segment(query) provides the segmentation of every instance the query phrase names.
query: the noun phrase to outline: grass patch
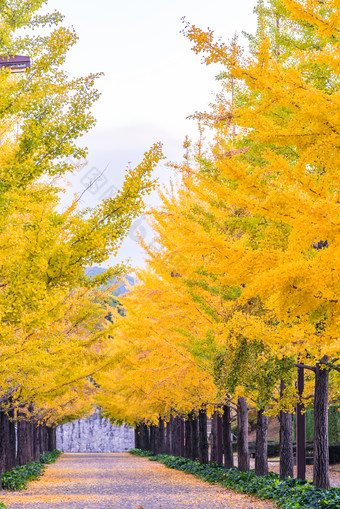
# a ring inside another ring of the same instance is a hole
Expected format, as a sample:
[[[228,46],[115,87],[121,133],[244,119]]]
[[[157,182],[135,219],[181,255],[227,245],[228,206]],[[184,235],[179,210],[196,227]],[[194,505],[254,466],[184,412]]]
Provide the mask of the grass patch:
[[[52,452],[47,452],[40,456],[40,461],[36,462],[31,462],[26,465],[14,467],[11,471],[7,471],[2,474],[2,485],[3,489],[12,490],[22,490],[26,488],[30,482],[39,478],[43,475],[46,466],[44,465],[54,463],[61,453],[61,451],[56,450]]]
[[[241,472],[234,468],[227,471],[223,466],[215,465],[207,465],[181,457],[168,456],[164,454],[156,455],[149,451],[142,451],[134,448],[130,453],[138,456],[147,457],[151,460],[160,462],[166,466],[171,468],[195,475],[197,477],[210,483],[214,483],[239,492],[246,494],[254,495],[261,499],[273,500],[280,507],[287,509],[302,509],[307,507],[310,509],[338,509],[340,506],[340,488],[332,488],[328,490],[316,489],[311,482],[290,478],[280,482],[278,474],[271,472],[267,476],[261,477],[255,476],[254,469],[247,472]]]

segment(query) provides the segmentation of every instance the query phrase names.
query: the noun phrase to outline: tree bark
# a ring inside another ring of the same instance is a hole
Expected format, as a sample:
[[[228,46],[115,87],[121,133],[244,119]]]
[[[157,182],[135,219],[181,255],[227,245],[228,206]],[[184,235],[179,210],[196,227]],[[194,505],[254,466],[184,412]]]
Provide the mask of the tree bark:
[[[234,461],[232,443],[231,420],[231,409],[229,405],[223,405],[223,438],[224,460],[224,465],[226,469],[234,468]]]
[[[8,461],[9,447],[9,428],[8,417],[6,413],[1,411],[0,414],[0,479],[3,472],[7,470]]]
[[[175,417],[171,416],[170,419],[170,431],[171,435],[170,444],[170,453],[172,456],[176,456],[176,428],[176,422]]]
[[[238,461],[238,469],[241,471],[248,471],[250,467],[249,457],[248,438],[248,411],[246,398],[242,397],[238,397],[238,410],[237,414],[238,420],[238,435],[237,439]]]
[[[214,412],[212,416],[211,425],[211,453],[210,462],[211,464],[216,463],[217,463],[217,412]]]
[[[29,421],[28,420],[26,429],[27,439],[27,461],[28,463],[34,460],[34,423]]]
[[[171,417],[166,427],[165,446],[165,453],[169,455],[171,454],[171,426],[170,421],[171,423]]]
[[[280,480],[283,480],[289,477],[292,478],[294,477],[294,461],[293,438],[292,414],[280,411],[279,419],[280,423]]]
[[[54,444],[54,436],[57,428],[48,426],[47,429],[47,450],[51,452],[53,452],[56,448],[56,446]]]
[[[268,474],[268,417],[263,414],[264,410],[262,407],[257,413],[256,441],[255,458],[255,474],[258,476],[264,476]]]
[[[57,448],[57,427],[55,426],[51,426],[51,432],[50,430],[48,439],[49,441],[49,447],[53,447],[52,448],[48,450],[55,451]]]
[[[39,443],[40,447],[39,450],[39,454],[44,454],[46,451],[46,427],[45,423],[43,423],[39,426],[40,438]]]
[[[193,411],[191,414],[191,418],[190,422],[191,426],[191,460],[196,461],[198,457],[198,428],[197,417],[196,415]]]
[[[322,365],[316,364],[315,381],[314,410],[314,456],[313,483],[316,488],[326,489],[330,489],[329,468],[329,454],[328,431],[328,395],[329,373],[328,369],[322,369]]]
[[[142,433],[141,438],[141,442],[142,450],[150,450],[150,443],[149,430],[148,426],[144,423],[141,425]]]
[[[190,459],[192,455],[192,451],[191,447],[192,445],[191,432],[191,415],[190,413],[185,421],[185,440],[184,457]]]
[[[16,425],[14,419],[14,410],[10,410],[9,413],[9,435],[10,457],[10,462],[9,471],[17,465],[16,460]]]
[[[151,424],[149,428],[150,432],[150,449],[154,454],[156,451],[155,444],[156,440],[155,439],[156,429],[155,425]]]
[[[185,423],[183,418],[181,418],[180,421],[180,456],[183,457],[184,457],[185,451]]]
[[[137,449],[141,449],[140,444],[140,427],[137,423],[135,426],[134,434],[135,442],[135,448]]]
[[[296,462],[297,478],[302,480],[306,479],[306,420],[305,407],[301,399],[303,395],[304,389],[304,368],[300,365],[298,369],[297,385],[299,400],[296,406]]]
[[[10,438],[10,434],[9,419],[7,413],[3,412],[0,412],[0,431],[1,453],[0,463],[1,465],[1,473],[12,469],[11,455]]]
[[[33,461],[39,461],[40,451],[40,431],[36,422],[35,423],[34,421],[32,430],[33,440],[33,453],[32,457]]]
[[[29,443],[28,445],[29,440],[29,436],[28,429],[29,423],[24,420],[19,420],[17,424],[17,439],[18,443],[17,454],[17,464],[22,466],[27,464],[30,461],[29,456]]]
[[[207,436],[207,417],[205,409],[200,409],[198,418],[199,422],[199,440],[198,438],[199,446],[199,454],[198,452],[199,459],[200,464],[209,464],[209,454]]]
[[[164,452],[164,441],[165,443],[164,436],[164,421],[160,416],[159,418],[158,430],[157,439],[157,453],[159,454],[163,454]]]
[[[222,465],[223,465],[223,417],[220,412],[217,412],[216,419],[216,435],[217,455],[217,464]]]
[[[181,456],[182,451],[181,440],[181,417],[177,416],[174,419],[174,435],[173,433],[174,441],[174,450],[175,454],[174,455],[178,457]]]

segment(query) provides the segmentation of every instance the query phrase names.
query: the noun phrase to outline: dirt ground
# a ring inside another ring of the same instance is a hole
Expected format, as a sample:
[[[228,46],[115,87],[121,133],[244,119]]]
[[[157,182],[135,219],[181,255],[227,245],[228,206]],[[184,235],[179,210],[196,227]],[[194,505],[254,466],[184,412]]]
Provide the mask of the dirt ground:
[[[28,489],[22,492],[1,492],[0,499],[11,509],[159,509],[186,508],[207,509],[272,509],[276,507],[271,503],[229,491],[221,487],[214,486],[182,472],[168,469],[161,464],[126,454],[63,454],[55,464],[48,467],[44,476],[39,480],[31,483]]]

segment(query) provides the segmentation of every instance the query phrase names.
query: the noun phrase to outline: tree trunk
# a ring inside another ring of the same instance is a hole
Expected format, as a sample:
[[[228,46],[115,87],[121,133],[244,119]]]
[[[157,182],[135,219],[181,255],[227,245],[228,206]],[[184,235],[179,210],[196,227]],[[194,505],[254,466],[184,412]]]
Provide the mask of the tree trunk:
[[[29,421],[28,420],[26,429],[27,439],[27,461],[28,463],[34,460],[34,423]]]
[[[29,423],[24,420],[19,420],[17,424],[17,440],[18,444],[17,451],[17,464],[22,466],[27,464],[29,461],[29,451],[28,453],[29,446],[28,441],[29,443],[29,436],[28,429]]]
[[[231,409],[229,405],[223,405],[223,439],[224,461],[224,465],[226,469],[234,468],[234,461],[232,443],[231,420]]]
[[[185,451],[185,423],[183,418],[181,418],[180,421],[180,456],[183,457],[184,457]]]
[[[185,442],[184,457],[190,459],[192,454],[192,450],[191,448],[192,444],[191,433],[191,415],[190,413],[185,421]]]
[[[16,425],[14,419],[14,410],[10,410],[9,413],[9,435],[10,457],[10,464],[9,471],[17,465],[16,460]]]
[[[163,454],[164,452],[164,441],[165,443],[164,436],[164,421],[160,416],[159,418],[158,432],[157,441],[157,450],[158,454]]]
[[[40,446],[39,442],[40,436],[39,429],[36,422],[34,422],[32,428],[33,443],[32,458],[33,461],[37,461],[39,460],[40,450]]]
[[[135,426],[134,434],[135,442],[135,447],[136,449],[140,449],[140,427],[137,423]]]
[[[174,455],[178,457],[181,456],[182,451],[181,440],[181,417],[177,416],[174,419],[174,432],[173,436],[174,440]]]
[[[199,459],[200,464],[209,464],[209,456],[207,436],[207,417],[205,409],[199,409],[199,438],[198,440],[199,444],[199,454],[198,452]]]
[[[191,414],[191,418],[190,422],[191,426],[191,460],[196,461],[198,457],[198,428],[197,417],[196,415],[193,411]]]
[[[165,453],[169,455],[171,454],[171,425],[170,423],[171,417],[166,427],[165,446]]]
[[[264,410],[263,408],[257,412],[256,442],[255,457],[255,474],[258,476],[263,476],[268,475],[268,417],[263,414]]]
[[[46,451],[46,427],[45,423],[43,423],[39,426],[40,434],[40,442],[39,440],[40,448],[39,453],[43,455]]]
[[[1,453],[1,457],[0,461],[1,465],[1,472],[8,471],[6,470],[11,470],[12,466],[11,458],[10,435],[9,419],[7,413],[3,412],[0,412],[0,431]]]
[[[289,477],[292,478],[294,477],[294,463],[293,440],[292,414],[280,411],[279,419],[280,425],[280,480],[283,480]]]
[[[217,412],[216,419],[216,435],[217,455],[217,462],[219,465],[223,465],[223,416],[219,413],[221,412]]]
[[[159,440],[159,429],[158,425],[153,425],[154,429],[154,452],[155,454],[159,454],[158,446]]]
[[[330,489],[329,470],[329,454],[328,431],[328,393],[329,373],[328,369],[323,369],[318,363],[316,367],[315,378],[314,413],[314,458],[313,483],[316,488],[326,489]],[[325,358],[326,362],[329,358]]]
[[[176,422],[175,417],[171,416],[170,419],[170,435],[171,433],[170,445],[171,449],[170,450],[171,452],[169,453],[173,456],[176,456],[176,442],[175,444],[176,438]]]
[[[51,443],[52,447],[51,451],[53,451],[57,449],[57,427],[55,426],[52,427],[51,436]]]
[[[47,429],[47,450],[51,452],[53,452],[56,448],[54,445],[54,439],[55,427],[52,427],[48,426]]]
[[[306,479],[306,420],[305,407],[301,399],[304,391],[304,368],[300,366],[298,368],[297,387],[298,391],[299,401],[296,406],[296,462],[297,478],[302,480]]]
[[[150,432],[150,449],[154,454],[155,452],[155,425],[151,424],[149,428]]]
[[[148,426],[144,423],[141,425],[142,431],[141,442],[142,450],[150,450],[150,443],[149,430]]]
[[[7,470],[8,461],[9,447],[9,426],[8,417],[6,413],[1,411],[0,414],[0,477],[1,479],[1,474]]]
[[[238,461],[238,469],[241,471],[248,471],[250,467],[249,457],[248,438],[248,411],[246,398],[242,397],[238,397],[238,411],[237,415],[238,419],[238,435],[237,439]]]
[[[215,411],[212,416],[211,425],[211,453],[210,462],[211,464],[216,463],[217,463],[217,412]]]

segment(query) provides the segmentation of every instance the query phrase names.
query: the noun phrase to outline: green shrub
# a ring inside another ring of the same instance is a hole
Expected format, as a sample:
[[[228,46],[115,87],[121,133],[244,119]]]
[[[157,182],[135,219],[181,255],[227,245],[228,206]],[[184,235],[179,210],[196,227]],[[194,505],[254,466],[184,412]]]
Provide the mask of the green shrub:
[[[35,480],[42,476],[46,467],[45,468],[45,464],[49,464],[55,462],[60,455],[62,451],[55,450],[55,451],[46,453],[41,455],[39,462],[31,462],[25,465],[21,466],[17,466],[10,471],[8,471],[2,474],[2,483],[3,489],[12,490],[21,490],[25,489],[28,485],[30,481]],[[0,509],[2,507],[0,504]]]
[[[128,452],[131,454],[132,454],[136,455],[140,457],[150,457],[154,456],[154,453],[150,451],[146,451],[139,449],[133,449]]]
[[[0,509],[8,509],[6,505],[4,503],[0,502]]]
[[[181,457],[175,457],[162,454],[154,456],[150,451],[142,451],[134,450],[133,454],[137,455],[148,456],[151,460],[160,462],[169,467],[189,473],[211,483],[217,483],[225,487],[242,493],[255,495],[261,499],[270,499],[274,501],[281,507],[285,509],[300,509],[304,508],[315,509],[336,509],[340,507],[340,488],[332,488],[329,490],[316,489],[310,482],[289,478],[284,481],[280,481],[278,474],[272,472],[268,475],[263,477],[256,476],[253,470],[246,472],[241,472],[235,468],[227,470],[218,465],[207,465]]]
[[[45,453],[40,455],[40,463],[47,464],[51,464],[55,462],[62,453],[63,452],[56,449],[52,452],[49,451]]]
[[[10,471],[5,472],[2,476],[2,483],[3,489],[14,490],[21,490],[26,488],[29,482],[40,477],[44,471],[45,467],[42,463],[38,462],[31,462],[26,465],[22,466],[17,466]]]

